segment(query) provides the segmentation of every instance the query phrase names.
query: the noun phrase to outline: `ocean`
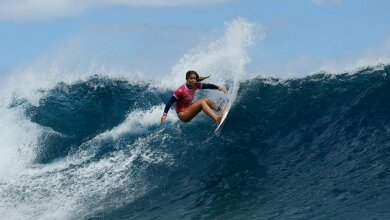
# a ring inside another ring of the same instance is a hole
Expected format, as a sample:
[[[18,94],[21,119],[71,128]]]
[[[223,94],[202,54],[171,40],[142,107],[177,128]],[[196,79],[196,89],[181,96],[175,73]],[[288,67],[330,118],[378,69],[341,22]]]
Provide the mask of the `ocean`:
[[[171,97],[173,90],[160,87],[149,81],[132,81],[125,78],[100,75],[93,75],[71,82],[59,81],[49,88],[34,91],[34,99],[21,95],[10,95],[0,101],[0,219],[390,219],[390,65],[380,65],[351,72],[332,74],[324,72],[302,77],[290,78],[254,77],[237,81],[236,96],[220,136],[214,134],[216,124],[202,113],[189,123],[179,122],[173,108],[169,111],[167,124],[161,125],[159,121],[166,101]],[[216,91],[200,91],[196,97],[216,97]]]

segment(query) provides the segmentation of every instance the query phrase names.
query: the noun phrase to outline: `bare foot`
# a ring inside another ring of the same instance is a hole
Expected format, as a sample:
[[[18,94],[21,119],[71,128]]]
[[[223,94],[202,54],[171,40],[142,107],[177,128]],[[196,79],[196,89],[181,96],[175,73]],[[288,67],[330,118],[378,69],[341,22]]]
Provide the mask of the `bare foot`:
[[[219,115],[218,114],[216,122],[219,124],[221,123],[222,117],[223,116]]]
[[[223,116],[227,107],[227,103],[225,103],[220,113],[217,117],[217,120],[216,120],[218,124],[220,124]]]
[[[220,114],[217,116],[217,120],[216,120],[218,124],[220,124],[225,111],[225,107],[224,107]]]

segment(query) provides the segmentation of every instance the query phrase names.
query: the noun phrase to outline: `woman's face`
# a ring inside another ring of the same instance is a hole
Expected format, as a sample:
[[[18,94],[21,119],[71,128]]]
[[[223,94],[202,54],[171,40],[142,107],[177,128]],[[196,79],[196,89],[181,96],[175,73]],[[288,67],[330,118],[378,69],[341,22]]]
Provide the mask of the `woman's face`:
[[[187,79],[187,84],[191,85],[189,86],[194,86],[195,85],[197,81],[196,80],[196,75],[195,74],[191,74]]]

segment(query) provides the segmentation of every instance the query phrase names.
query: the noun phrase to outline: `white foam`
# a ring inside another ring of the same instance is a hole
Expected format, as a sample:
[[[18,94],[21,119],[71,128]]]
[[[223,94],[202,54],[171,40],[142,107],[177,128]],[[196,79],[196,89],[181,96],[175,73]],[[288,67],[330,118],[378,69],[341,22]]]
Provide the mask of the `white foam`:
[[[155,106],[148,110],[143,111],[139,110],[134,111],[129,114],[124,122],[119,125],[111,130],[103,133],[97,136],[96,139],[102,139],[111,138],[116,141],[122,135],[128,133],[136,134],[146,132],[148,128],[152,126],[161,124],[160,120],[165,106],[160,104],[159,106]],[[167,122],[174,122],[178,121],[177,116],[171,110],[167,118]]]
[[[105,208],[105,210],[117,207],[130,202],[153,189],[154,186],[150,185],[145,178],[145,169],[151,164],[163,164],[168,165],[172,164],[172,159],[170,155],[152,146],[155,141],[160,138],[160,134],[151,134],[143,138],[140,138],[133,143],[127,146],[127,149],[114,152],[109,156],[99,160],[86,163],[81,163],[68,158],[55,163],[27,169],[21,174],[15,176],[0,184],[0,196],[2,199],[0,202],[0,216],[9,219],[27,218],[42,219],[64,219],[81,218]],[[132,168],[135,160],[142,160],[143,164],[137,163],[137,167]],[[120,197],[112,196],[116,193],[120,193]]]
[[[191,50],[181,58],[177,64],[173,66],[171,74],[163,80],[159,86],[164,88],[175,89],[184,83],[185,83],[185,75],[188,70],[195,70],[202,76],[211,75],[207,82],[211,82],[223,86],[234,80],[236,78],[241,78],[246,74],[245,67],[250,63],[250,59],[248,55],[248,48],[253,43],[255,36],[255,25],[248,22],[242,18],[238,18],[233,21],[225,24],[225,33],[218,39],[212,42],[207,43],[205,47],[203,44]]]
[[[0,182],[4,181],[14,175],[17,175],[28,164],[35,158],[34,151],[37,146],[38,136],[41,132],[40,127],[26,119],[23,115],[21,110],[15,109],[8,109],[3,106],[0,106],[0,177]]]

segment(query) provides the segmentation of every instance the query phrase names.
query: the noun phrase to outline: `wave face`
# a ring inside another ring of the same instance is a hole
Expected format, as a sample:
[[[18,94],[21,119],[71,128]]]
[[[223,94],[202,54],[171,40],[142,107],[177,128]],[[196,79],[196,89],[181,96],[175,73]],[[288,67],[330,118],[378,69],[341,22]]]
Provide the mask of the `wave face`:
[[[130,83],[124,80],[96,76],[71,84],[59,83],[34,105],[25,100],[16,99],[6,108],[10,111],[22,110],[25,120],[33,125],[26,130],[37,129],[37,138],[18,150],[17,159],[25,161],[16,172],[0,179],[0,217],[8,218],[66,219],[305,219],[390,219],[390,65],[382,68],[368,68],[353,74],[317,74],[305,78],[285,80],[274,78],[256,78],[241,82],[236,101],[229,114],[220,137],[214,135],[215,124],[203,114],[186,124],[179,122],[171,109],[166,126],[160,126],[159,119],[164,107],[162,103],[169,99],[172,92],[156,88],[147,83]]]

